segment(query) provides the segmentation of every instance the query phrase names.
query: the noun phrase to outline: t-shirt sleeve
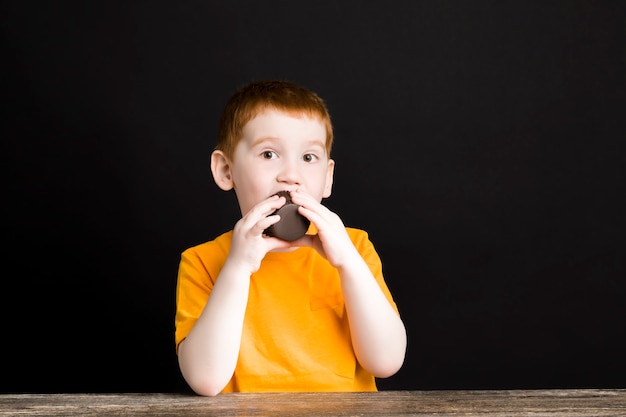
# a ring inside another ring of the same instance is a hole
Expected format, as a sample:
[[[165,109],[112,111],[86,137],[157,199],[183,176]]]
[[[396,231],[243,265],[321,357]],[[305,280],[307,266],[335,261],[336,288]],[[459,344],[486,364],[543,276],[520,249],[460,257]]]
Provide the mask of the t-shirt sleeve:
[[[197,250],[191,248],[182,253],[179,266],[176,293],[175,338],[176,352],[181,341],[185,339],[200,315],[212,290],[214,281],[211,278],[209,272],[206,268]]]
[[[382,261],[373,244],[369,239],[367,232],[353,229],[351,233],[354,244],[368,266],[386,298],[397,313],[399,314],[399,310],[385,281],[382,268]]]

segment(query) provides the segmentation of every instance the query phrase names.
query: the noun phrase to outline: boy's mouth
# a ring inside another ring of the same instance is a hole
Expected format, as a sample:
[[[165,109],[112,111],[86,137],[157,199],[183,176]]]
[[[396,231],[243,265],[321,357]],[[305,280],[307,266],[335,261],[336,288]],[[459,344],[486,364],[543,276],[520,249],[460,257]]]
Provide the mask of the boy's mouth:
[[[286,204],[290,204],[292,203],[291,196],[291,190],[283,190],[279,191],[272,195],[278,195],[280,198],[280,196],[285,197],[286,201],[285,205]]]

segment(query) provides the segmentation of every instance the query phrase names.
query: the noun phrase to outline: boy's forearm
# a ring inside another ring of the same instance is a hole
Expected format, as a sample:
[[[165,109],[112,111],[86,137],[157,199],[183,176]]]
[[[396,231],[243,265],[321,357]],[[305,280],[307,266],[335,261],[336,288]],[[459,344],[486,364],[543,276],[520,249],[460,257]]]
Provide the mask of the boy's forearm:
[[[216,395],[221,391],[231,378],[236,365],[240,347],[242,326],[248,298],[250,274],[240,270],[234,265],[226,264],[220,273],[205,308],[187,337],[181,344],[179,350],[179,360],[181,371],[184,377],[193,390],[200,395]]]
[[[376,377],[387,377],[396,373],[400,368],[404,360],[406,348],[406,331],[403,322],[386,298],[367,265],[357,251],[355,256],[339,270],[342,282],[342,290],[344,295],[353,344],[357,358],[362,366]]]

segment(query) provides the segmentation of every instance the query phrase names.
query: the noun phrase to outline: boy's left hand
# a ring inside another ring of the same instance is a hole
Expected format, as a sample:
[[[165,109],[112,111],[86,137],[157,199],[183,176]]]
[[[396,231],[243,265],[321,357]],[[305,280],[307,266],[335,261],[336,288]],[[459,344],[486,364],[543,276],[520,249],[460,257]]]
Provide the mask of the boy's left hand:
[[[291,191],[292,202],[300,206],[298,210],[300,214],[307,218],[314,224],[318,231],[317,235],[306,235],[296,241],[292,242],[292,246],[307,246],[315,248],[318,252],[328,260],[330,264],[337,268],[344,266],[349,261],[352,256],[359,256],[345,228],[344,224],[338,215],[327,208],[311,196],[300,191]]]

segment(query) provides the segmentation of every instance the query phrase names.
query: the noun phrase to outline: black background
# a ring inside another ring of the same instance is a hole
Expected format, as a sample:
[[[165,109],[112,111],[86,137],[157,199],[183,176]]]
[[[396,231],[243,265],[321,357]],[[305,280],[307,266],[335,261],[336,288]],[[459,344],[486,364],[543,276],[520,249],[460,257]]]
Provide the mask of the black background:
[[[348,225],[367,229],[382,258],[388,283],[408,327],[409,347],[404,368],[395,376],[378,382],[381,389],[626,387],[625,117],[625,3],[621,1],[267,1],[143,1],[126,2],[2,1],[2,179],[3,183],[2,392],[186,391],[178,370],[173,341],[174,295],[180,251],[229,230],[240,216],[234,195],[219,190],[210,176],[209,159],[222,106],[237,86],[260,78],[281,78],[296,81],[319,93],[327,101],[336,129],[334,193],[326,202]]]

